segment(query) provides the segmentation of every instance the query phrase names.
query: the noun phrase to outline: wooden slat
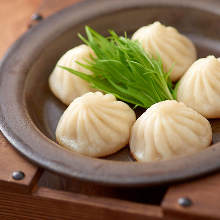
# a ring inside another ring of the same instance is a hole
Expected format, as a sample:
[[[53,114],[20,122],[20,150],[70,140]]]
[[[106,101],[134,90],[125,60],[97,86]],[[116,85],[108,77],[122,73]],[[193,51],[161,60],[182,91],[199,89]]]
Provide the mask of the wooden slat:
[[[170,187],[163,201],[162,205],[163,211],[164,209],[165,216],[180,220],[183,219],[196,219],[200,220],[205,219],[220,219],[220,174],[216,174],[211,176],[210,176],[187,183],[177,185]],[[187,197],[191,199],[193,203],[192,206],[186,208],[179,206],[177,200],[181,197]]]
[[[41,186],[53,189],[66,191],[90,196],[95,197],[100,196],[98,197],[103,197],[119,199],[129,201],[146,204],[156,205],[159,206],[167,190],[167,187],[163,186],[152,187],[142,188],[133,188],[119,187],[100,185],[94,183],[86,182],[65,177],[61,176],[57,174],[46,171],[44,171],[39,182],[38,181],[38,186]]]
[[[0,39],[0,58],[2,57],[12,43],[22,34],[26,31],[31,22],[31,17],[33,13],[38,12],[42,14],[44,18],[45,17],[49,16],[59,10],[69,6],[75,3],[80,0],[67,0],[63,1],[57,0],[12,0],[14,1],[6,0],[1,0],[0,9],[0,26],[4,31],[1,32]]]
[[[23,33],[27,30],[27,26],[31,16],[39,6],[42,0],[15,0],[11,1],[7,0],[1,0],[0,9],[0,26],[3,31],[1,31],[0,40],[0,58],[3,56],[9,46]]]
[[[80,220],[117,220],[121,219],[132,220],[161,220],[163,217],[160,207],[139,204],[115,199],[92,197],[79,194],[53,190],[46,188],[40,188],[32,195],[0,192],[0,215],[12,217],[15,216],[19,219],[23,219],[28,218],[32,220],[46,219],[61,220]]]
[[[33,165],[17,153],[13,148],[6,140],[0,132],[0,190],[11,190],[19,192],[28,192],[33,186],[38,179],[41,173],[39,168]],[[13,179],[12,176],[13,171],[22,171],[25,173],[25,177],[23,180],[19,180],[19,181]]]

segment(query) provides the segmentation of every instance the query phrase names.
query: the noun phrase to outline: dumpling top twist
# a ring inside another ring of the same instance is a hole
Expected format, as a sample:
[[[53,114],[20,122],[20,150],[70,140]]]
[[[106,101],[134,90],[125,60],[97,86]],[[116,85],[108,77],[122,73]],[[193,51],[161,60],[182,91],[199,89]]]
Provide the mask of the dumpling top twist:
[[[79,153],[89,156],[96,157],[102,157],[114,153],[124,147],[128,143],[131,127],[136,119],[136,116],[133,110],[125,103],[117,100],[113,95],[109,94],[104,95],[100,92],[91,93],[90,92],[74,100],[69,106],[63,114],[57,126],[56,135],[57,140],[61,145]]]
[[[166,101],[160,102],[153,105],[142,114],[133,125],[130,140],[130,147],[132,154],[136,160],[143,162],[148,162],[158,160],[164,160],[173,158],[175,156],[180,156],[190,154],[201,150],[209,146],[212,140],[212,132],[210,124],[207,119],[192,109],[174,100],[168,100]]]
[[[68,105],[76,98],[86,93],[95,90],[90,87],[88,83],[77,76],[57,66],[56,66],[51,74],[49,78],[49,84],[50,88],[57,98],[67,105]],[[89,74],[93,74],[89,70],[83,67],[76,63],[76,61],[80,62],[81,63],[85,63],[85,60],[91,60],[90,56],[93,55],[94,57],[94,53],[91,48],[86,45],[82,44],[82,45],[76,47],[66,52],[59,60],[57,64],[58,65],[68,67],[78,71],[83,72]]]
[[[133,35],[132,39],[140,42],[143,47],[145,51],[151,54],[156,57],[160,56],[164,67],[165,71],[172,69],[171,75],[170,76],[172,81],[178,80],[186,71],[189,67],[196,59],[196,51],[195,47],[191,41],[186,37],[178,32],[175,28],[171,27],[167,27],[163,25],[159,22],[154,22],[153,24],[143,27],[137,30]]]

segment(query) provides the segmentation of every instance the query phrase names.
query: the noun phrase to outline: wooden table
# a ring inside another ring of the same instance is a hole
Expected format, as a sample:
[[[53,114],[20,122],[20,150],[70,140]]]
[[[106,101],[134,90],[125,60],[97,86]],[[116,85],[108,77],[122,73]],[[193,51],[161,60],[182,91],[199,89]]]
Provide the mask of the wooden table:
[[[59,176],[44,170],[32,164],[17,153],[0,133],[0,219],[15,220],[39,220],[43,219],[60,220],[99,220],[103,219],[108,220],[126,219],[145,220],[199,219],[220,219],[220,173],[185,183],[167,186],[150,188],[132,189],[127,189],[99,186],[92,184],[85,183]],[[0,22],[2,31],[0,37],[0,56],[1,58],[7,49],[21,34],[25,32],[30,24],[35,24],[31,19],[31,15],[36,12],[40,13],[45,17],[55,12],[76,2],[76,0],[67,0],[63,1],[55,0],[1,0],[0,9]],[[23,171],[26,177],[22,180],[14,180],[11,174],[15,171]],[[178,204],[178,199],[184,197],[189,198],[192,203],[189,207],[185,207]]]

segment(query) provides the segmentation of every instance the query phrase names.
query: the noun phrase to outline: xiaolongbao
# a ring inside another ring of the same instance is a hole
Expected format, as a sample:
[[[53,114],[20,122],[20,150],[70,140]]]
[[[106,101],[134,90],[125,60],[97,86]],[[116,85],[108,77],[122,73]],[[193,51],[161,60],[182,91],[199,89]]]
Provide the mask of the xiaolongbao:
[[[180,81],[177,92],[177,100],[184,102],[188,106],[201,113],[204,117],[209,118],[220,118],[220,61],[218,57],[218,59],[213,56],[207,56],[209,57],[199,59],[191,66],[183,77]]]
[[[164,160],[173,158],[175,156],[182,156],[196,152],[208,147],[212,140],[212,132],[210,124],[207,119],[192,109],[174,100],[168,100],[154,104],[141,115],[134,124],[132,128],[130,140],[130,147],[132,154],[136,160],[143,162],[147,162],[159,160]]]
[[[154,22],[153,24],[143,27],[137,30],[134,34],[132,38],[134,40],[138,40],[141,44],[146,52],[148,52],[156,57],[160,56],[164,67],[165,71],[172,69],[171,75],[170,76],[172,81],[178,80],[186,71],[189,67],[196,59],[196,50],[193,44],[189,39],[178,32],[175,28],[171,27],[167,27],[163,25],[159,22]]]
[[[131,127],[136,119],[134,111],[125,103],[117,100],[113,95],[109,94],[104,95],[100,92],[96,92],[94,93],[90,92],[74,100],[69,106],[63,114],[58,124],[56,131],[56,137],[59,144],[81,154],[93,157],[100,157],[109,155],[114,153],[127,145],[129,139]]]
[[[67,105],[68,105],[76,98],[86,93],[95,90],[90,87],[88,83],[77,76],[73,74],[72,74],[58,66],[56,66],[51,74],[49,78],[49,85],[51,90],[57,98]],[[93,55],[94,57],[94,53],[91,48],[86,45],[82,45],[78,46],[66,52],[60,59],[57,64],[58,65],[68,67],[78,71],[83,72],[88,74],[92,74],[89,70],[83,67],[76,63],[76,61],[83,63],[85,63],[85,60],[91,60],[90,56]]]

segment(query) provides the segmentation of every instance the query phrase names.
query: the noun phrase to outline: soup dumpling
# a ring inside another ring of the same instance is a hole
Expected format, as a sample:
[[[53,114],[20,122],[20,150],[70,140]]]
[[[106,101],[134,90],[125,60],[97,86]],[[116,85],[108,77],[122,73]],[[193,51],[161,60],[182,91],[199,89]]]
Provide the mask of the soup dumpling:
[[[153,105],[142,114],[133,125],[130,140],[130,148],[132,154],[137,161],[146,162],[171,159],[176,156],[181,156],[191,154],[202,150],[208,147],[212,140],[212,130],[209,121],[197,112],[181,103],[174,100],[166,100]]]
[[[170,77],[172,81],[176,81],[186,72],[189,67],[196,59],[196,51],[195,47],[191,41],[191,40],[186,37],[178,32],[175,28],[168,26],[167,27],[163,25],[159,22],[155,22],[147,26],[142,27],[136,31],[133,35],[132,39],[140,42],[143,47],[145,51],[151,54],[155,57],[159,55],[162,61],[164,69],[167,73],[171,69],[172,71]]]
[[[177,99],[200,113],[207,118],[220,118],[220,58],[217,59],[213,56],[207,56],[209,57],[199,59],[191,66],[183,77],[180,81],[177,92]]]
[[[59,60],[56,67],[54,69],[49,78],[49,86],[51,90],[57,98],[67,105],[68,105],[76,98],[88,92],[93,91],[95,90],[90,87],[90,86],[88,82],[87,82],[75,75],[70,73],[67,71],[59,67],[58,65],[67,67],[82,72],[89,74],[92,74],[92,72],[76,63],[76,61],[80,62],[81,63],[86,63],[85,59],[86,60],[91,60],[90,55],[94,56],[94,53],[91,48],[86,45],[82,44],[82,45],[76,47],[66,52]]]
[[[96,92],[94,93],[90,92],[74,100],[69,106],[63,114],[58,124],[56,131],[56,138],[59,144],[81,154],[93,157],[103,157],[114,153],[127,145],[130,135],[131,127],[136,119],[136,116],[134,112],[126,103],[119,101],[111,94],[104,95],[100,92]]]

